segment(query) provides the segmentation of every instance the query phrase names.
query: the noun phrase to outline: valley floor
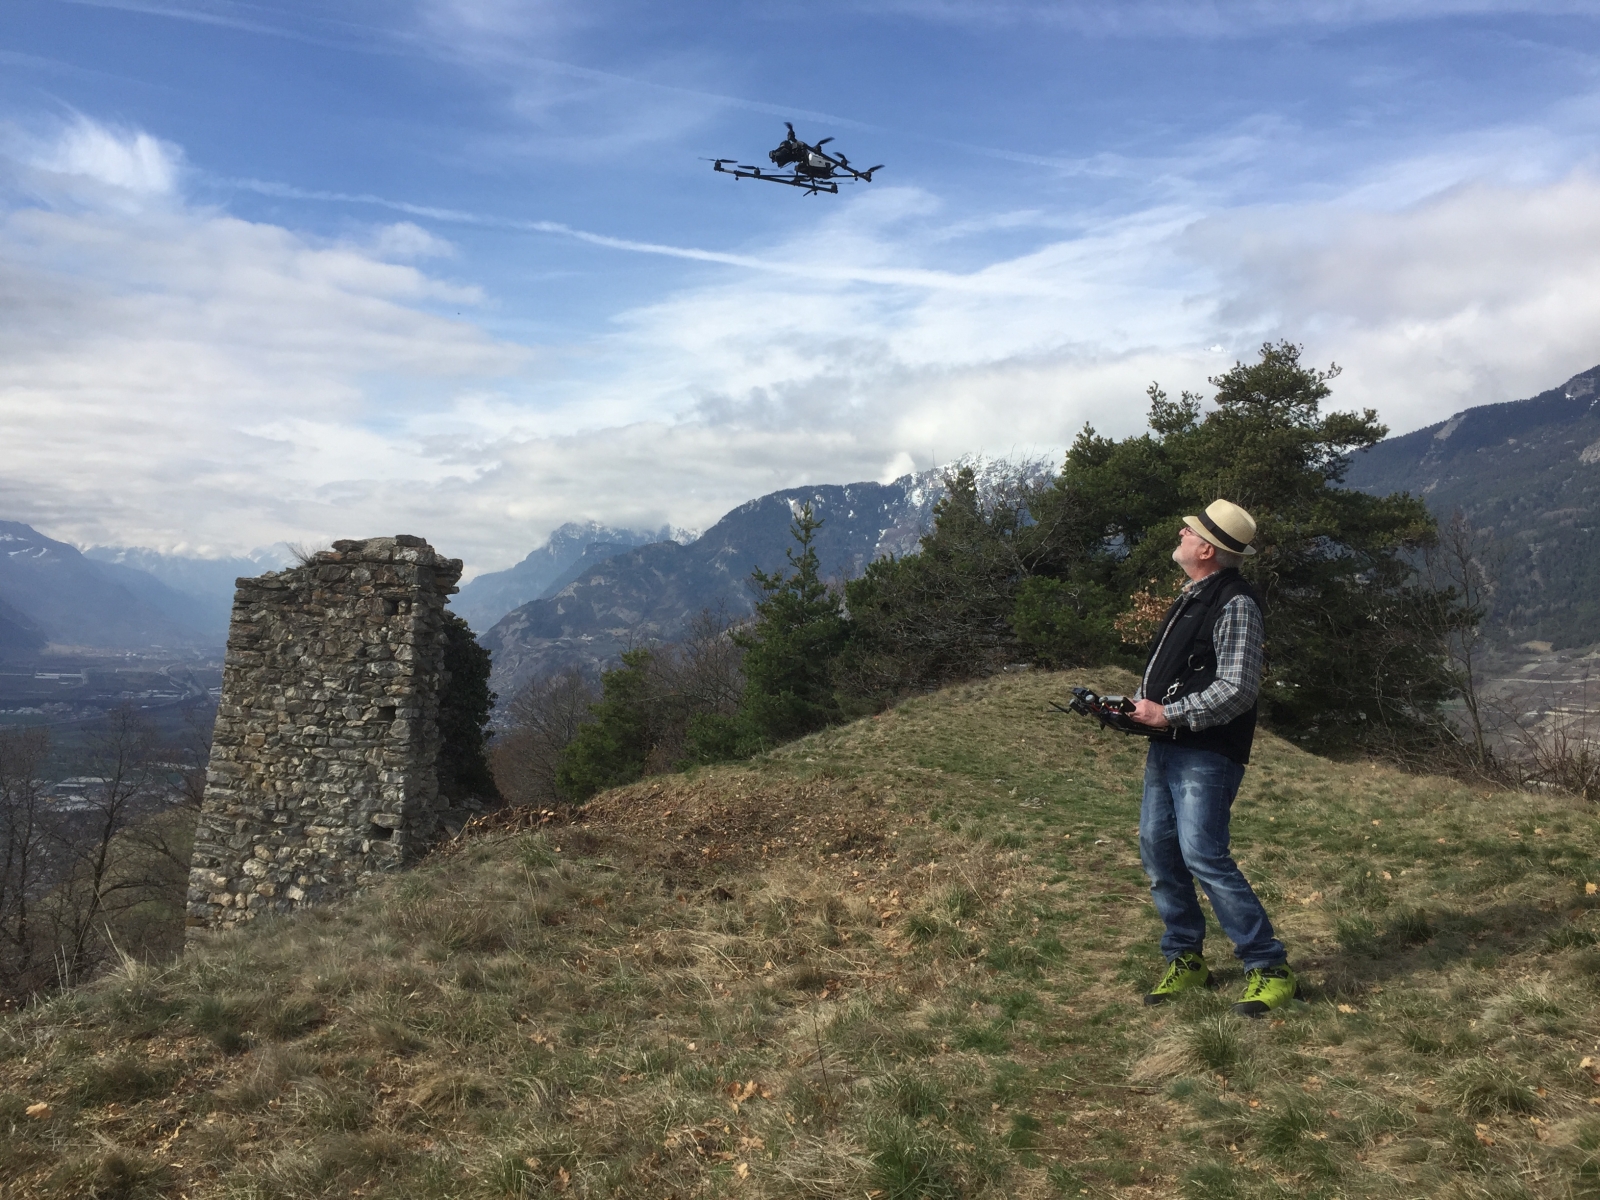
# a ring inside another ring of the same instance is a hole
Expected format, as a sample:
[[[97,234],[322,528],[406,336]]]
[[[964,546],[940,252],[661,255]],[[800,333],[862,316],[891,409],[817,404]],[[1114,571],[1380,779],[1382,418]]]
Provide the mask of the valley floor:
[[[1600,823],[1573,799],[1485,791],[1368,764],[1331,763],[1264,737],[1235,810],[1236,848],[1307,980],[1305,1003],[1259,1023],[1226,1015],[1240,975],[1224,968],[1222,991],[1153,1011],[1138,1002],[1163,965],[1135,838],[1143,745],[1048,708],[1074,682],[1125,689],[1126,676],[1020,673],[947,690],[737,766],[658,778],[599,797],[578,824],[477,834],[350,903],[254,926],[163,967],[139,966],[0,1022],[0,1196],[23,1196],[768,1197],[1185,1196],[1600,1196]]]

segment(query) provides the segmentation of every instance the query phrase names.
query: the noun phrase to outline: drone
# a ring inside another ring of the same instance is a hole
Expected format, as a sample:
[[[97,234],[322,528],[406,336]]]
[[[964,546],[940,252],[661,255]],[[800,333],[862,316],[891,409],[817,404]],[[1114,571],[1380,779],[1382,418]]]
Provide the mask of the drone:
[[[769,158],[778,170],[742,164],[733,159],[712,159],[715,171],[732,175],[737,179],[756,179],[801,188],[809,195],[825,192],[837,195],[840,183],[871,182],[873,173],[882,168],[883,163],[864,170],[853,168],[844,155],[825,152],[822,147],[835,139],[831,137],[824,138],[814,145],[800,141],[791,122],[786,122],[787,135],[777,148],[769,152]]]

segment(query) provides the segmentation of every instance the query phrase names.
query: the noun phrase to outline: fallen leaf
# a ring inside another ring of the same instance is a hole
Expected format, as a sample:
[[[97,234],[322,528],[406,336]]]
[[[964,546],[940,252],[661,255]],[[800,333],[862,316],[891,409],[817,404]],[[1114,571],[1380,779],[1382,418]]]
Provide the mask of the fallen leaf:
[[[570,1184],[571,1177],[568,1171],[563,1167],[558,1170],[558,1177],[554,1185],[556,1192],[564,1192]]]
[[[1584,1056],[1580,1061],[1579,1068],[1586,1070],[1592,1068],[1595,1064],[1594,1058],[1590,1056]]]
[[[737,1177],[741,1180],[748,1179],[750,1172],[749,1164],[746,1162],[741,1162],[736,1165],[735,1170]]]
[[[1585,885],[1585,895],[1594,895],[1600,892],[1600,886],[1593,882],[1587,882]]]
[[[1389,871],[1386,870],[1381,872],[1381,878],[1385,881],[1391,881],[1393,877]]]
[[[1343,1003],[1337,1004],[1337,1011],[1346,1014],[1353,1014],[1359,1011],[1354,1006]]]
[[[46,1102],[39,1102],[28,1106],[25,1110],[26,1116],[35,1119],[47,1119],[52,1116],[53,1110],[51,1105]]]
[[[1381,820],[1375,819],[1370,823],[1374,826],[1381,826]]]

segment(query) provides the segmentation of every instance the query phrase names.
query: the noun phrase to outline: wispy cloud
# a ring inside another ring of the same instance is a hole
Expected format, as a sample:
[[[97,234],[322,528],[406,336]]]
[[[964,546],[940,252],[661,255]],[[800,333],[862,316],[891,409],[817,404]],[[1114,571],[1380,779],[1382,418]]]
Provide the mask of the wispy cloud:
[[[142,131],[116,130],[80,116],[62,131],[53,146],[34,164],[45,170],[87,178],[109,186],[142,195],[169,195],[175,191],[183,157],[181,150]]]
[[[594,228],[260,181],[239,184],[268,197],[366,207],[382,220],[324,239],[188,202],[184,190],[205,168],[151,132],[83,120],[28,151],[31,191],[10,194],[0,226],[0,511],[85,542],[243,548],[278,541],[416,531],[481,568],[507,565],[561,520],[702,526],[748,496],[800,482],[878,477],[971,451],[1056,454],[1086,420],[1119,435],[1141,427],[1145,383],[1192,388],[1270,336],[1302,340],[1313,359],[1345,363],[1337,401],[1373,405],[1399,427],[1427,422],[1473,402],[1531,393],[1594,363],[1600,247],[1600,181],[1584,172],[1551,178],[1542,156],[1519,185],[1470,182],[1488,159],[1402,160],[1345,181],[1314,202],[1245,205],[1219,192],[1102,215],[1047,201],[1003,211],[948,213],[941,198],[904,187],[862,189],[846,203],[806,208],[761,252],[615,237]],[[571,342],[524,346],[486,334],[471,319],[480,287],[437,230],[454,226],[540,234],[610,250],[726,267],[690,273]],[[1028,234],[1014,243],[973,242],[965,270],[948,266],[957,236],[995,229]],[[1197,173],[1173,155],[1174,180]]]
[[[176,20],[330,48],[373,53],[396,53],[398,48],[390,44],[380,28],[332,19],[313,13],[287,14],[280,9],[256,4],[236,3],[229,0],[64,0],[54,0],[59,4],[118,10],[171,20]]]
[[[1255,37],[1266,31],[1300,28],[1341,28],[1476,16],[1515,15],[1568,15],[1594,17],[1593,5],[1584,0],[1298,0],[1293,4],[1274,0],[976,0],[869,0],[868,8],[895,15],[933,21],[990,26],[1030,24],[1059,27],[1086,34],[1119,37]]]
[[[912,268],[851,266],[830,255],[831,262],[808,252],[799,252],[791,259],[761,257],[730,252],[633,240],[579,229],[560,222],[508,218],[406,202],[373,195],[318,191],[258,180],[230,180],[232,186],[282,198],[370,205],[445,222],[560,236],[604,248],[723,265],[782,276],[838,282],[852,282],[921,289],[1012,293],[1037,294],[1044,285],[1001,281],[981,271],[967,274]]]

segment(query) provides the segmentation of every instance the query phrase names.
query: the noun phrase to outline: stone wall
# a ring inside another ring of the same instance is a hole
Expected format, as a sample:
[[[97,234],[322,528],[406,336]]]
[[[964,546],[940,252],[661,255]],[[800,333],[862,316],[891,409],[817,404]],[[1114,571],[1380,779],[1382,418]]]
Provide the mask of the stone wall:
[[[191,927],[226,927],[265,912],[286,911],[346,894],[374,873],[400,867],[433,840],[444,817],[436,773],[440,693],[447,678],[443,665],[445,603],[461,574],[461,560],[441,558],[423,539],[404,536],[338,542],[300,567],[237,581],[222,690],[191,870],[187,921]]]

